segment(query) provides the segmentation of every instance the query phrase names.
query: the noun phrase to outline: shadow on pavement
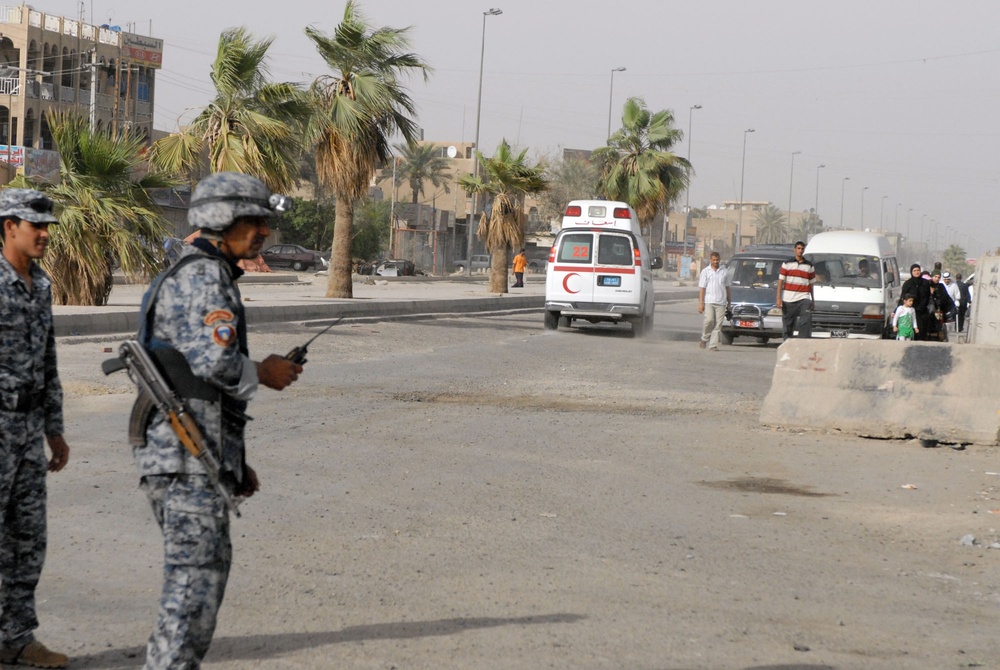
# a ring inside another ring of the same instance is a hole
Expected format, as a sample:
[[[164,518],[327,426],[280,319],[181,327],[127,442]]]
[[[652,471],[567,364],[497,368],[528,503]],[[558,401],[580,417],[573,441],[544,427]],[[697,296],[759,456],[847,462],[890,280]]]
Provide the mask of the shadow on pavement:
[[[563,613],[545,615],[503,618],[459,618],[424,621],[386,623],[348,627],[338,631],[303,633],[288,633],[215,638],[206,661],[237,660],[258,661],[299,651],[329,645],[361,641],[416,638],[457,634],[465,631],[512,625],[525,625],[574,623],[587,618],[582,615]],[[133,669],[143,661],[146,646],[123,649],[117,649],[71,658],[72,667],[111,670]]]

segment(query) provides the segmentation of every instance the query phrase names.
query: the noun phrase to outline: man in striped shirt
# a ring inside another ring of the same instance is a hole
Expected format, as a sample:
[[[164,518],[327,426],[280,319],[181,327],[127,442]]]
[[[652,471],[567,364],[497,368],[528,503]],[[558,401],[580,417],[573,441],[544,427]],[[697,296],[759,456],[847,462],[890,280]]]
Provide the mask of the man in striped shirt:
[[[797,338],[811,338],[811,323],[813,303],[813,285],[815,281],[815,271],[813,265],[803,257],[805,242],[797,241],[794,246],[794,258],[782,264],[778,278],[776,305],[782,310],[783,330],[783,339],[790,339],[797,330]]]

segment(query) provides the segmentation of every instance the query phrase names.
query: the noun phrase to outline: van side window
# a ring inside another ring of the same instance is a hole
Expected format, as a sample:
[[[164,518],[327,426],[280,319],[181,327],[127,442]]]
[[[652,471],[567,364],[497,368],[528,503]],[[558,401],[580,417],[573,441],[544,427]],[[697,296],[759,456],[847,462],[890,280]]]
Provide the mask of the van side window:
[[[634,257],[631,239],[623,235],[614,235],[605,233],[599,236],[598,251],[598,264],[605,265],[625,265],[629,266],[634,265]]]
[[[566,235],[562,238],[561,245],[558,251],[557,261],[567,263],[591,263],[592,256],[593,236],[591,233],[575,233]]]

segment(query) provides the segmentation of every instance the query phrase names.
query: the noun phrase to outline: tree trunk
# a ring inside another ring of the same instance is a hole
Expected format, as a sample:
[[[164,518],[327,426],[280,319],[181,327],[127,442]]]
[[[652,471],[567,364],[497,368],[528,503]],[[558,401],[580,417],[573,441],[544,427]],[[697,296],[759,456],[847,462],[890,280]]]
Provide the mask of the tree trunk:
[[[491,250],[491,264],[488,288],[488,293],[508,293],[508,273],[510,266],[509,248],[505,246],[499,249],[495,249]]]
[[[353,264],[352,249],[354,204],[350,198],[338,198],[335,213],[334,232],[329,271],[326,298],[353,298]]]

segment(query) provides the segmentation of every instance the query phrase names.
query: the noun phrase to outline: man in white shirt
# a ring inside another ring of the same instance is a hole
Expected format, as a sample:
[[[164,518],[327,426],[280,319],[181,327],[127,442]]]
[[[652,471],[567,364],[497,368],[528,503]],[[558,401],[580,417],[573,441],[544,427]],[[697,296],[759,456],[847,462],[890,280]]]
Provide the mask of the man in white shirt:
[[[955,312],[952,316],[957,317],[957,312],[959,308],[961,300],[961,292],[957,282],[952,277],[950,272],[945,271],[942,276],[948,295],[951,297],[955,307]],[[958,321],[956,317],[951,323],[951,330],[958,333]]]
[[[730,278],[727,270],[720,267],[720,255],[713,251],[710,255],[710,265],[703,269],[699,278],[699,291],[698,312],[704,315],[703,333],[698,347],[707,348],[711,351],[718,351],[719,337],[725,314],[731,302],[730,293]]]

